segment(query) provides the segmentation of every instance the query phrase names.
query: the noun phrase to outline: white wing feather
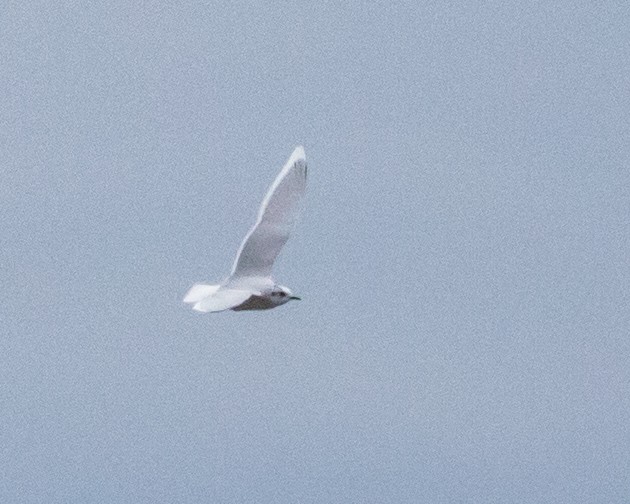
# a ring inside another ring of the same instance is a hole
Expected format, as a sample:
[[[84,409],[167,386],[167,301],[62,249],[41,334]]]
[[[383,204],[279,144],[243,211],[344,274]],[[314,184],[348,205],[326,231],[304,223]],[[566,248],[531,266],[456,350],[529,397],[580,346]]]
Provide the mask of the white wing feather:
[[[257,220],[246,236],[241,244],[234,263],[231,274],[231,279],[237,280],[243,277],[270,277],[273,264],[289,236],[298,215],[299,204],[306,188],[307,168],[303,146],[299,146],[294,151],[268,191],[260,207]]]
[[[184,303],[188,303],[192,304],[196,303],[204,298],[212,295],[218,291],[221,285],[196,284],[191,287],[183,300]]]
[[[217,292],[199,301],[193,305],[193,309],[200,312],[215,312],[227,310],[239,306],[252,296],[252,292],[243,290],[225,289],[219,289]]]

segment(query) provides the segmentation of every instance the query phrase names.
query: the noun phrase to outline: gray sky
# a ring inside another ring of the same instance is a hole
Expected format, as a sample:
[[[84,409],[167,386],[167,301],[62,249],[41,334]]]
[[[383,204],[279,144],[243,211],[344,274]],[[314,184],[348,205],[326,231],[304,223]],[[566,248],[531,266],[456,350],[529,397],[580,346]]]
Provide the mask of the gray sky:
[[[0,13],[0,218],[2,233],[0,252],[0,501],[10,503],[296,503],[481,503],[626,503],[630,494],[630,223],[630,10],[625,2],[273,2],[184,2],[9,2]],[[180,303],[191,283],[223,278],[267,188],[296,144],[305,144],[311,179],[301,221],[276,267],[276,277],[304,299],[268,312],[198,315]]]

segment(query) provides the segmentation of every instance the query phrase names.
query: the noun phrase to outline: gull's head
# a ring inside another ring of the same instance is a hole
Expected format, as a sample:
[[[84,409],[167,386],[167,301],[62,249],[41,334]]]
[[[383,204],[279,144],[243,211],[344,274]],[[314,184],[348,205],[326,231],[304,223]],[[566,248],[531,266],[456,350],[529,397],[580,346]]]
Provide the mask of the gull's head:
[[[276,304],[280,305],[286,303],[291,300],[302,300],[298,297],[293,294],[293,293],[288,287],[277,285],[271,293],[271,297]]]

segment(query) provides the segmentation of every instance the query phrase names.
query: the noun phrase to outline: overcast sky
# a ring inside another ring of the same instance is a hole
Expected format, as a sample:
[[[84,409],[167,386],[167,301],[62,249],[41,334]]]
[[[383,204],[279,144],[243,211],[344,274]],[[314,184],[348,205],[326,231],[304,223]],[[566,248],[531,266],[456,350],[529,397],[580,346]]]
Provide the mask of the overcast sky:
[[[180,2],[49,2],[5,0],[0,17],[0,499],[3,503],[627,503],[630,493],[630,13],[627,2],[600,1],[510,2]],[[304,299],[267,312],[196,314],[180,301],[192,282],[222,280],[269,184],[297,144],[305,145],[310,180],[301,220],[275,268],[276,278]]]

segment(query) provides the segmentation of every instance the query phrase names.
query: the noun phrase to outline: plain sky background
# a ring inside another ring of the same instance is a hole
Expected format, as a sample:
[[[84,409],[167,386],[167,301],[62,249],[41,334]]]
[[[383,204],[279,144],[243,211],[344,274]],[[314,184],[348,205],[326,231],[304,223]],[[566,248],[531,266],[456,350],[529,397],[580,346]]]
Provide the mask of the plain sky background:
[[[0,497],[2,503],[627,503],[630,498],[630,10],[626,1],[424,2],[50,2],[4,0],[0,14]],[[268,186],[297,143],[306,146],[310,181],[301,221],[276,266],[276,277],[304,299],[271,311],[199,315],[180,302],[192,282],[222,280]]]

